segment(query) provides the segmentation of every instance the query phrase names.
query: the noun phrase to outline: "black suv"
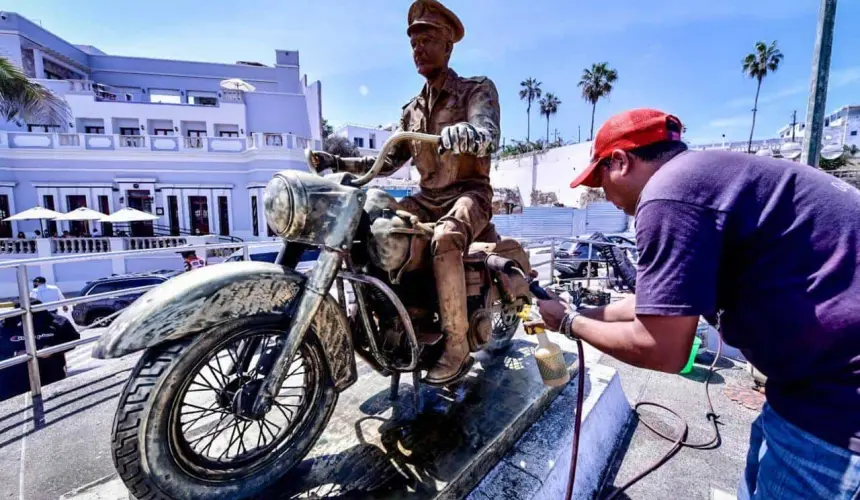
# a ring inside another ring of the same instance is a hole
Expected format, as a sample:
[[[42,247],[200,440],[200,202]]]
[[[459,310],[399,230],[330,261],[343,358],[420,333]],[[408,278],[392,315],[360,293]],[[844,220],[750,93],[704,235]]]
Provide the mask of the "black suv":
[[[81,296],[92,295],[121,290],[146,286],[159,285],[182,272],[166,270],[147,273],[139,273],[109,276],[87,283],[81,291]],[[125,308],[142,295],[142,293],[101,299],[91,302],[78,304],[73,307],[72,318],[78,326],[88,326],[98,320]]]
[[[562,279],[578,278],[587,277],[589,254],[589,244],[584,242],[564,241],[558,247],[555,254],[557,270]],[[624,250],[627,257],[634,263],[638,258],[635,242],[623,236],[610,234],[605,236],[612,243],[625,246]],[[591,245],[592,251],[591,257],[592,263],[591,276],[596,278],[598,267],[604,266],[606,261],[599,251],[602,246],[600,242],[596,241]],[[584,240],[590,239],[591,235],[578,237]]]

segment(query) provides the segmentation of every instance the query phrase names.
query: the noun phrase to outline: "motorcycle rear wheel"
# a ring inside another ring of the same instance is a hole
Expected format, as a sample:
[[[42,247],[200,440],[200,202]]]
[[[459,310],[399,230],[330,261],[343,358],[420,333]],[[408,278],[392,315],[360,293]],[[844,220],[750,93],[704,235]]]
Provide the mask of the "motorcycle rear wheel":
[[[502,352],[508,349],[511,343],[512,337],[520,326],[521,320],[517,314],[521,308],[519,300],[512,303],[506,303],[499,301],[493,305],[492,314],[493,321],[490,339],[485,348],[485,350],[493,354]]]
[[[336,404],[337,396],[320,341],[313,330],[307,332],[272,408],[260,421],[237,416],[230,405],[241,386],[263,378],[248,366],[230,375],[246,351],[250,360],[260,360],[284,334],[283,317],[261,316],[236,320],[199,335],[147,350],[137,364],[121,395],[113,427],[113,459],[120,476],[134,498],[141,500],[189,498],[212,500],[267,497],[270,489],[306,455],[325,427]]]

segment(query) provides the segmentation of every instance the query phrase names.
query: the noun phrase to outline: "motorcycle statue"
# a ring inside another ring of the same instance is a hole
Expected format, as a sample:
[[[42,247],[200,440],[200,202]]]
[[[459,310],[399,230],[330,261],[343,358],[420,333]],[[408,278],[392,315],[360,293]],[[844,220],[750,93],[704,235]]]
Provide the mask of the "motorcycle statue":
[[[118,473],[134,498],[230,499],[267,497],[275,483],[303,459],[325,428],[341,392],[357,381],[356,353],[382,375],[392,377],[392,393],[396,391],[401,373],[411,373],[417,385],[421,371],[433,367],[443,348],[429,246],[434,226],[398,210],[395,199],[381,189],[360,189],[378,174],[390,149],[401,141],[420,141],[440,145],[439,136],[402,131],[389,138],[370,171],[360,176],[287,170],[276,174],[266,187],[264,203],[268,224],[285,242],[275,263],[231,262],[197,269],[173,278],[144,295],[118,316],[93,350],[97,358],[113,358],[144,350],[121,393],[112,431],[112,455]],[[473,242],[465,258],[469,320],[468,340],[471,351],[487,350],[493,353],[506,349],[520,322],[517,313],[530,299],[527,276],[531,273],[527,254],[517,241],[493,237],[494,241]],[[307,275],[294,271],[303,251],[319,247],[319,259]],[[346,281],[355,296],[348,301]],[[310,165],[313,154],[305,152]]]

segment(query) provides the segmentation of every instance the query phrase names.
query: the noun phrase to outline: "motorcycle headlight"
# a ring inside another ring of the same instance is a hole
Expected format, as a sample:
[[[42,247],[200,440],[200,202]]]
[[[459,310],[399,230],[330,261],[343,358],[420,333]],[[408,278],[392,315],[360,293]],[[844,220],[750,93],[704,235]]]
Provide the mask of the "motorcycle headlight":
[[[277,174],[270,180],[265,189],[263,202],[266,219],[270,227],[276,235],[282,237],[295,236],[301,233],[304,227],[305,220],[304,213],[306,194],[300,180],[289,172],[282,172]]]

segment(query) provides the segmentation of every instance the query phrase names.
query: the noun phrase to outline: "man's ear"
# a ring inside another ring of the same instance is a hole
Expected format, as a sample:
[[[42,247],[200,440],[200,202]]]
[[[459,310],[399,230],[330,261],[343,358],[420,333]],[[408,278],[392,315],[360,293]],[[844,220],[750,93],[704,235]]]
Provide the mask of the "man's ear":
[[[622,176],[626,176],[630,173],[631,165],[631,157],[627,152],[617,149],[612,152],[612,161],[617,163],[620,167],[620,171]]]
[[[446,54],[448,58],[450,58],[452,54],[454,45],[452,41],[448,40],[446,43]]]

